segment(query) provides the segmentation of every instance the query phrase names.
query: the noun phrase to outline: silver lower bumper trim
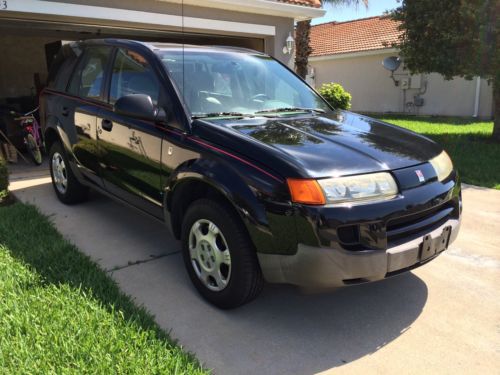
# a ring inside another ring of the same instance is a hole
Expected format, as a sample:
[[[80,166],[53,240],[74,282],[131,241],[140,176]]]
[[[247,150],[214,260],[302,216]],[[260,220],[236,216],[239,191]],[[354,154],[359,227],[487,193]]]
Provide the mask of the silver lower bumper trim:
[[[457,238],[461,220],[451,219],[442,225],[423,236],[417,237],[409,241],[387,249],[386,251],[376,250],[359,251],[359,252],[340,249],[312,247],[300,244],[296,255],[282,255],[258,253],[259,262],[265,278],[269,283],[285,283],[310,287],[335,287],[352,284],[357,282],[374,281],[382,279],[404,270],[414,268],[429,261],[440,253],[433,254],[422,261],[421,246],[424,242],[433,247],[439,248],[436,242],[441,241],[443,232],[448,227],[452,228],[447,246]]]

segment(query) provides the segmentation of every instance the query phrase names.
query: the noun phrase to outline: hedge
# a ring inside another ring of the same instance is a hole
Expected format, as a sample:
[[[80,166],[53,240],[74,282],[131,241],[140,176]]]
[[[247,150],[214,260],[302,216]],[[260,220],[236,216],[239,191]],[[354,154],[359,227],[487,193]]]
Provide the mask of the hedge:
[[[318,91],[335,109],[341,109],[348,110],[351,106],[351,101],[352,97],[351,94],[346,91],[340,84],[336,83],[326,83],[321,86]]]

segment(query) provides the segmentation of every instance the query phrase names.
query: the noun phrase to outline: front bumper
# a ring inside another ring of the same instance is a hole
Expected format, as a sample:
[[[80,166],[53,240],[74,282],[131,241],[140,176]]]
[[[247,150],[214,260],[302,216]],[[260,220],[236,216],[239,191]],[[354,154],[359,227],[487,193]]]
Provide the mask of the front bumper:
[[[293,255],[282,255],[258,253],[260,265],[265,278],[270,283],[285,283],[310,287],[336,287],[383,279],[399,273],[413,269],[433,259],[455,240],[458,234],[460,225],[460,219],[450,219],[438,227],[427,233],[418,235],[401,244],[381,250],[348,251],[341,248],[331,248],[315,247],[299,244],[297,253]],[[449,231],[449,235],[443,235]],[[429,248],[432,253],[428,254]]]

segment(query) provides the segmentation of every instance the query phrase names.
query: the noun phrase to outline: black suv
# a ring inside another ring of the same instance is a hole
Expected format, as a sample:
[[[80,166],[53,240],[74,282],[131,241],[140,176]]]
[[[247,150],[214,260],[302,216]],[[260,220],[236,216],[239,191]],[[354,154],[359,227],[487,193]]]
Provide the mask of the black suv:
[[[354,113],[336,110],[284,65],[263,53],[235,48],[150,44],[126,40],[106,39],[67,44],[61,50],[52,67],[48,87],[41,95],[41,114],[46,145],[50,151],[51,174],[56,194],[63,203],[72,204],[85,200],[89,187],[139,209],[165,222],[177,239],[181,239],[185,266],[194,285],[207,300],[222,308],[235,307],[255,298],[266,281],[304,286],[334,287],[378,280],[412,269],[436,257],[456,238],[460,224],[461,194],[459,179],[450,159],[438,144],[412,132]]]

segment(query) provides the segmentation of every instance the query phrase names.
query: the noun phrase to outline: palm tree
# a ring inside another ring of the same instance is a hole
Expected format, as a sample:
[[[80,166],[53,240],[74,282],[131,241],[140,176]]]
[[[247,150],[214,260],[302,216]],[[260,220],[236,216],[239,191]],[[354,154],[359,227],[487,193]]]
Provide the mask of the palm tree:
[[[296,32],[296,53],[295,62],[297,74],[304,78],[307,76],[309,57],[312,52],[310,45],[310,40],[311,20],[307,21],[301,21],[297,23]],[[322,5],[328,4],[343,5],[353,5],[358,6],[361,1],[367,8],[369,0],[320,0]]]

